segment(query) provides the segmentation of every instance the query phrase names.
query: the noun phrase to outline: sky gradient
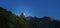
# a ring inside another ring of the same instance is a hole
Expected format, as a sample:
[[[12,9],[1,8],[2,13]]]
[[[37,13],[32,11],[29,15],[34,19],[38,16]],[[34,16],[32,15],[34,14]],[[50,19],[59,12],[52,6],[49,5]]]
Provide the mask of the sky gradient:
[[[40,17],[47,16],[51,16],[49,17],[55,18],[59,20],[60,20],[60,0],[0,0],[0,6],[4,8],[13,12],[14,14],[19,15],[23,12],[25,12],[27,15]]]

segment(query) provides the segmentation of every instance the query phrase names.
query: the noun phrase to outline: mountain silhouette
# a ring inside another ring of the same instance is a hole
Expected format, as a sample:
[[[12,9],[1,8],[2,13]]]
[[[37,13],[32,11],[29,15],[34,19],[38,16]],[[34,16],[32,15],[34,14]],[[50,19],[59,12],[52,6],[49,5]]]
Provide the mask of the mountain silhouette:
[[[44,18],[39,18],[35,16],[35,17],[30,16],[26,17],[25,16],[23,12],[21,15],[22,16],[17,16],[10,11],[8,11],[5,9],[1,7],[0,8],[0,28],[60,28],[60,21],[58,20],[54,20],[51,18],[47,16],[42,17]],[[28,19],[30,20],[25,20]]]

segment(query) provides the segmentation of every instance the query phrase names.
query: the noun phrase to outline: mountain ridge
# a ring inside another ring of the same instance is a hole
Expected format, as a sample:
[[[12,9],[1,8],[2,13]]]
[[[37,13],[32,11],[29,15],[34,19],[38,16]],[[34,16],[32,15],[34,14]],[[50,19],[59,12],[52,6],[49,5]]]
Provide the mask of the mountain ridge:
[[[53,20],[52,22],[50,17],[45,16],[45,17],[42,18],[39,18],[35,16],[35,17],[32,17],[32,18],[30,17],[29,18],[31,18],[31,20],[26,20],[26,18],[23,18],[24,17],[17,16],[10,11],[8,11],[5,9],[1,7],[0,7],[0,28],[60,28],[60,21],[57,20]],[[27,18],[28,19],[28,18]]]

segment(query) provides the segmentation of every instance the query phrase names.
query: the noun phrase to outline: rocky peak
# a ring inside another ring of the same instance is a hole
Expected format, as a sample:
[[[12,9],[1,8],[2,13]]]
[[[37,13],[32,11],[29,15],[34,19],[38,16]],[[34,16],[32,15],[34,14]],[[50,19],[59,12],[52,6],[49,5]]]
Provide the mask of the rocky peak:
[[[24,18],[28,16],[24,13],[21,13],[20,17]]]

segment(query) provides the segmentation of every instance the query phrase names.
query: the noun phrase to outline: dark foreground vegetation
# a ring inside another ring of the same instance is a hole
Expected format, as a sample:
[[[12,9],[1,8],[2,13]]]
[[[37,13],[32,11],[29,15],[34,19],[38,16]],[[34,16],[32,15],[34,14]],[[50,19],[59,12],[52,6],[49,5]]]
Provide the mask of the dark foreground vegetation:
[[[18,16],[17,16],[10,11],[8,11],[5,9],[1,7],[0,8],[0,28],[60,28],[60,21],[56,20],[52,20],[50,17],[46,17],[46,16],[42,18],[33,17],[35,18],[30,20],[32,21],[28,21],[23,18],[22,18]]]

